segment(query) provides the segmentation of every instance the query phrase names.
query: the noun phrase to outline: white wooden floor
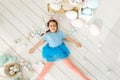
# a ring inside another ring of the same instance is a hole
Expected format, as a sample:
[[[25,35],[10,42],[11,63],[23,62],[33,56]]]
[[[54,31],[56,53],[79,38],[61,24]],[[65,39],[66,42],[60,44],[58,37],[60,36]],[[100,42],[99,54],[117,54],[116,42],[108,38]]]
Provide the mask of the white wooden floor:
[[[99,36],[92,36],[89,31],[89,27],[85,26],[84,26],[77,31],[76,32],[72,32],[73,28],[72,27],[69,23],[69,21],[65,16],[61,14],[57,14],[56,16],[58,19],[60,30],[61,30],[67,34],[71,33],[70,36],[77,40],[81,42],[83,46],[82,48],[77,48],[72,44],[68,42],[65,42],[68,47],[70,48],[71,52],[70,58],[75,65],[87,76],[92,80],[120,80],[120,14],[120,4],[119,6],[120,1],[118,0],[101,0],[100,6],[99,7],[95,12],[92,20],[88,22],[88,24],[95,23],[98,25],[101,31]],[[45,0],[0,0],[0,54],[3,54],[7,52],[18,57],[19,60],[23,60],[23,59],[30,62],[33,66],[44,61],[42,57],[41,56],[41,50],[42,46],[37,49],[35,53],[30,55],[29,53],[28,55],[28,50],[35,44],[39,41],[40,37],[39,36],[38,38],[36,34],[33,38],[28,37],[31,35],[38,31],[40,32],[44,32],[45,27],[45,24],[52,14],[47,12],[47,6]],[[44,78],[44,80],[82,80],[81,78],[72,71],[63,63],[60,61],[55,63],[55,64],[51,70]],[[36,68],[34,67],[35,71],[31,72],[24,70],[23,71],[23,75],[25,76],[26,80],[35,80],[39,72],[43,67],[42,63],[40,66]],[[0,80],[12,80],[10,79],[5,79],[1,77],[0,76]],[[14,43],[17,39],[18,43]]]

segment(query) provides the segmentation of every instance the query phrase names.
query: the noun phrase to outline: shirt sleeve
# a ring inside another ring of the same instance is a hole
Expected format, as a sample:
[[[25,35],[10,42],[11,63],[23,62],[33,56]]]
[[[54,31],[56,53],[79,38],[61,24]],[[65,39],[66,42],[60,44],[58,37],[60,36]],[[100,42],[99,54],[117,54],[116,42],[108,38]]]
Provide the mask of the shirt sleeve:
[[[45,33],[43,36],[43,40],[47,41],[45,40],[47,40],[47,35]]]
[[[62,39],[65,39],[66,35],[62,32],[60,32]]]

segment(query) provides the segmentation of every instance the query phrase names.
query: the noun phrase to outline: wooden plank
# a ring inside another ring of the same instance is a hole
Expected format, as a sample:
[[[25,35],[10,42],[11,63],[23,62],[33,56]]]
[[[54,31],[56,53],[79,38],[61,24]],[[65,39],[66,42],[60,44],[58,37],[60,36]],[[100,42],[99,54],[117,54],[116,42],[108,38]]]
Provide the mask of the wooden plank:
[[[86,64],[86,62],[89,62],[89,59],[86,60],[84,57],[87,55],[88,55],[87,49],[85,52],[82,53],[82,52],[79,51],[77,50],[78,51],[72,50],[72,51],[74,54],[72,55],[72,59],[74,61],[74,63],[76,63],[77,65],[80,64],[82,66],[83,70],[87,70],[83,72],[86,73],[86,75],[89,75],[89,76],[91,79],[100,79],[97,77],[96,76],[93,76],[95,74],[100,76],[100,75],[105,77],[107,77],[103,75],[99,69],[97,69],[97,67],[94,67],[94,64],[93,67],[90,67],[91,63],[87,64],[87,66],[84,66],[84,62]],[[89,68],[93,68],[93,71],[90,71]],[[96,69],[95,71],[94,69]],[[78,52],[76,53],[76,52]],[[99,74],[98,73],[99,72]],[[79,66],[80,67],[80,66]],[[88,67],[87,67],[88,66]],[[94,68],[93,67],[94,67]],[[97,73],[97,74],[96,73]]]
[[[90,48],[87,43],[85,46],[90,50],[87,51],[90,51],[91,56],[93,56],[97,58],[97,60],[100,59],[99,60],[101,64],[101,65],[106,66],[107,69],[108,65],[107,64],[112,62],[111,59],[107,58],[109,57],[105,58],[103,57],[105,56],[100,55],[102,56],[97,55],[97,53],[98,53],[96,48],[92,47],[95,48],[91,50],[91,46]],[[111,73],[115,76],[113,77],[117,76],[116,77],[119,78],[119,76],[115,74],[117,73],[113,72]],[[116,64],[112,63],[112,64],[117,66],[118,67]],[[92,62],[96,61],[96,60],[92,60]],[[95,63],[97,64],[98,62],[98,61]],[[97,65],[95,66],[98,66],[99,69],[99,66]],[[93,45],[92,43],[91,45]],[[93,53],[93,51],[94,51],[94,52]],[[87,54],[86,53],[86,55],[87,55]],[[88,57],[89,57],[89,56],[88,55]],[[93,58],[92,57],[92,59],[93,59]],[[103,67],[103,69],[104,69],[104,68]],[[117,67],[117,69],[118,69],[118,68]],[[104,72],[103,71],[103,73],[104,73]],[[87,45],[87,46],[86,46],[86,45]]]

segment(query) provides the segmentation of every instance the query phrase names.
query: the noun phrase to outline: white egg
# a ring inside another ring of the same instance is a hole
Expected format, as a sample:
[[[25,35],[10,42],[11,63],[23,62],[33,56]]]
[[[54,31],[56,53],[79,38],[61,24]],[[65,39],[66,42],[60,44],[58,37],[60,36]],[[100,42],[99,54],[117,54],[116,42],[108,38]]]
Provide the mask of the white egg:
[[[15,67],[10,67],[10,70],[13,70],[14,68]]]
[[[9,71],[10,76],[11,75],[14,75],[16,73],[13,71]]]
[[[65,15],[68,19],[72,20],[77,18],[77,12],[75,11],[67,11],[65,14]]]
[[[24,64],[24,62],[22,62],[19,64],[23,66]]]
[[[61,9],[61,4],[53,4],[51,3],[50,5],[51,9],[58,11]]]
[[[25,69],[27,69],[27,66],[22,67]]]
[[[19,70],[16,68],[14,68],[14,72],[17,72]]]

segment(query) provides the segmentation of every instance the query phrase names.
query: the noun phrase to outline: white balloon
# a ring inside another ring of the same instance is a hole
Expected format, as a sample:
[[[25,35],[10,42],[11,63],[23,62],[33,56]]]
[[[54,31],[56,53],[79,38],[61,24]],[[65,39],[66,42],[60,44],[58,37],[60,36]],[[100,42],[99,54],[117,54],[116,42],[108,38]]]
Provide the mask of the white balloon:
[[[61,9],[61,4],[55,4],[51,3],[50,5],[51,9],[58,11]]]
[[[96,36],[98,36],[100,33],[100,31],[97,25],[93,24],[92,24],[88,27],[90,27],[90,31],[91,35]]]
[[[85,22],[86,21],[84,21],[81,19],[74,19],[76,20],[72,20],[71,23],[73,27],[75,27],[79,28],[83,26]]]
[[[77,18],[77,12],[73,11],[67,11],[65,14],[65,15],[68,19],[72,20]]]

